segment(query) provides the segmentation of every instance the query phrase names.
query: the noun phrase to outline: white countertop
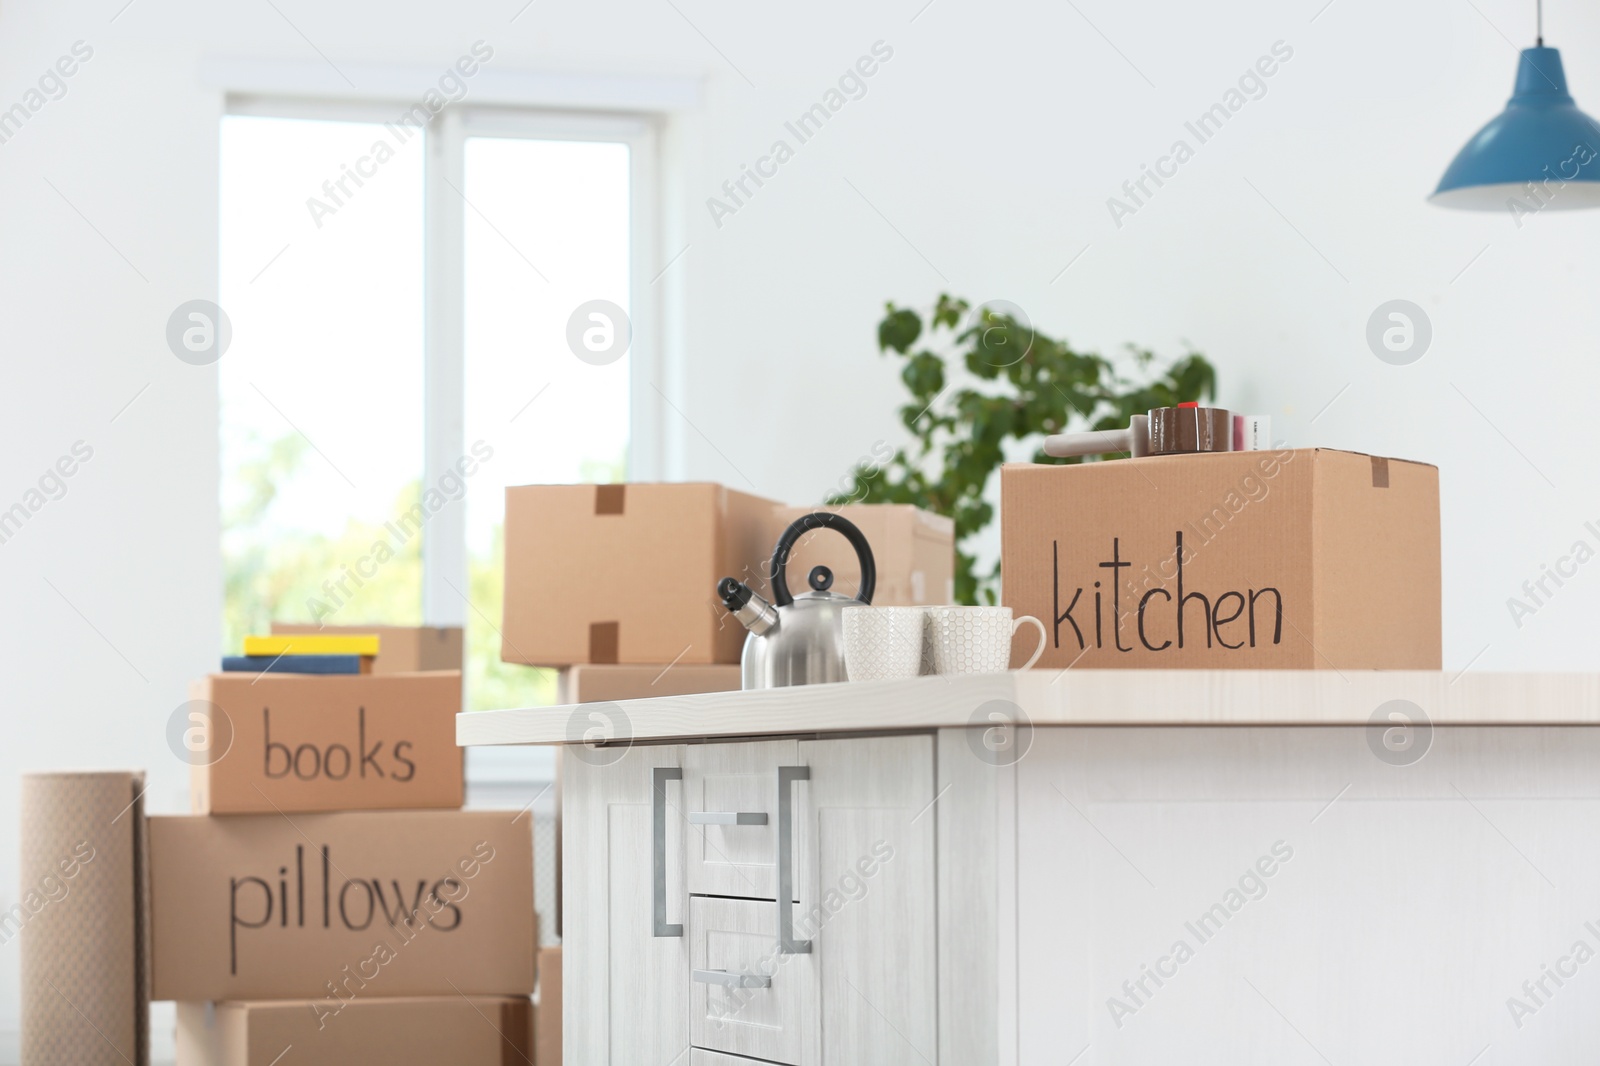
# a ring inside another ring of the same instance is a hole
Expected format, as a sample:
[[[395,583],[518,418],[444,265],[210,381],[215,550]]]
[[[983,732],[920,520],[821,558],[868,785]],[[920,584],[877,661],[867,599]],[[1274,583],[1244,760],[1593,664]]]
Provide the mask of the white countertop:
[[[1037,670],[964,677],[927,677],[903,681],[808,686],[748,692],[724,692],[591,704],[460,713],[457,717],[457,742],[463,746],[580,742],[591,728],[612,739],[657,740],[831,732],[917,730],[990,723],[991,712],[1017,719],[1017,711],[1035,726],[1368,725],[1379,707],[1392,700],[1410,700],[1435,725],[1600,725],[1600,673],[1445,673],[1430,671],[1358,672],[1315,671]]]

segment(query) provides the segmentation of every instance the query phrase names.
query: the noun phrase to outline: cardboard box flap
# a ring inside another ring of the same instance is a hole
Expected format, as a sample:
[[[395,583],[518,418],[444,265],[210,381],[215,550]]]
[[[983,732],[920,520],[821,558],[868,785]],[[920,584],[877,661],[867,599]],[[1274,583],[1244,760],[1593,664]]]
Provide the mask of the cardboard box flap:
[[[770,546],[763,546],[767,515],[774,502],[709,483],[520,486],[506,489],[506,576],[501,655],[506,661],[552,666],[585,663],[737,662],[743,634],[737,625],[726,625],[714,592],[717,580],[759,569]]]
[[[1112,466],[1120,467],[1126,464],[1173,463],[1204,462],[1222,455],[1241,456],[1277,456],[1291,453],[1313,455],[1340,455],[1357,456],[1437,470],[1437,465],[1425,461],[1378,455],[1347,449],[1315,447],[1302,449],[1286,449],[1270,451],[1213,453],[1207,456],[1185,455],[1169,455],[1094,461],[1074,464],[1060,463],[1010,462],[1001,465],[1002,471],[1020,469],[1070,471]]]

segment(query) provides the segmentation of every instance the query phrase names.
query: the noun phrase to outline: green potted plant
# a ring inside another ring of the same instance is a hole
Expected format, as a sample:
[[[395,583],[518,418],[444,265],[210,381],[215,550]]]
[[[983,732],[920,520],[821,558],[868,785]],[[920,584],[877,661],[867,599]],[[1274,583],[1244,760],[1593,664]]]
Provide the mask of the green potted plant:
[[[829,504],[856,502],[910,503],[954,519],[956,540],[955,599],[959,604],[996,603],[1000,567],[978,574],[976,556],[962,547],[994,519],[994,505],[985,498],[991,476],[1006,459],[1007,441],[1034,442],[1033,462],[1074,463],[1082,460],[1052,458],[1039,451],[1043,436],[1079,429],[1125,428],[1132,414],[1215,396],[1216,370],[1202,354],[1191,352],[1167,363],[1150,351],[1130,345],[1127,358],[1118,362],[1042,334],[1007,304],[985,305],[973,314],[967,300],[942,294],[927,315],[889,303],[878,327],[878,347],[904,360],[901,378],[910,397],[900,408],[900,420],[914,439],[883,463],[863,463],[854,468],[855,492],[830,497]],[[958,385],[946,371],[950,360],[959,360],[970,379]]]

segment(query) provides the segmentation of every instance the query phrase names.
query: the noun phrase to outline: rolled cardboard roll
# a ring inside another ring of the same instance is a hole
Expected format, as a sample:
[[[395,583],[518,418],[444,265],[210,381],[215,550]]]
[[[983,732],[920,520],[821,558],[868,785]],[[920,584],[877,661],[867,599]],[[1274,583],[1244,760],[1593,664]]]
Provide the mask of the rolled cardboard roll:
[[[149,1054],[145,884],[145,824],[141,798],[145,787],[143,772],[29,774],[22,777],[20,885],[17,905],[0,915],[0,940],[21,939],[21,1063],[31,1066],[148,1066]]]

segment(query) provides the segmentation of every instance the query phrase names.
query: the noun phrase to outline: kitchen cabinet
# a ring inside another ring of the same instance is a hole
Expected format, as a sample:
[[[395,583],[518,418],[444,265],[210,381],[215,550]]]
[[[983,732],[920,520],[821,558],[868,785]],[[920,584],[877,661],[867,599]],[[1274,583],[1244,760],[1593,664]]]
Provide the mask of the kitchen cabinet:
[[[1001,1009],[1019,1019],[1014,1063],[1064,1062],[1091,1046],[1077,1066],[1130,1066],[1191,1060],[1181,1048],[1204,1048],[1206,1062],[1411,1064],[1445,1059],[1465,1064],[1594,1062],[1600,1022],[1593,1008],[1598,972],[1568,960],[1566,987],[1536,982],[1581,940],[1593,951],[1599,926],[1600,853],[1582,844],[1600,836],[1600,728],[1455,726],[1440,728],[1390,762],[1375,754],[1372,733],[1343,727],[1046,730],[1035,734],[1031,751],[1016,767],[1015,913],[1024,935],[1015,938],[1016,1006]]]
[[[566,1066],[670,1066],[692,1046],[698,1062],[703,1052],[793,1066],[837,1066],[868,1061],[886,1066],[934,1062],[937,1054],[934,737],[925,735],[565,749],[563,767]]]
[[[868,1062],[883,1066],[920,1066],[937,1061],[935,800],[934,739],[931,735],[883,738],[814,740],[800,743],[802,761],[810,768],[810,780],[796,786],[808,797],[807,820],[812,867],[796,908],[797,936],[811,936],[820,986],[822,1028],[819,1053],[807,1062],[831,1066]]]
[[[643,745],[622,749],[566,747],[561,767],[563,794],[563,1030],[565,1063],[664,1066],[677,1060],[689,1045],[688,942],[680,933],[689,909],[683,858],[682,776],[685,748],[681,745]]]
[[[629,702],[632,747],[591,750],[568,744],[565,715],[545,709],[474,712],[457,718],[461,743],[563,743],[568,1065],[687,1066],[1012,1066],[1210,1061],[1252,1063],[1591,1062],[1600,1033],[1587,962],[1600,956],[1600,851],[1583,845],[1600,836],[1600,674],[1029,671],[1014,674],[706,694]],[[1395,745],[1394,701],[1410,706],[1404,744]]]

